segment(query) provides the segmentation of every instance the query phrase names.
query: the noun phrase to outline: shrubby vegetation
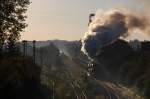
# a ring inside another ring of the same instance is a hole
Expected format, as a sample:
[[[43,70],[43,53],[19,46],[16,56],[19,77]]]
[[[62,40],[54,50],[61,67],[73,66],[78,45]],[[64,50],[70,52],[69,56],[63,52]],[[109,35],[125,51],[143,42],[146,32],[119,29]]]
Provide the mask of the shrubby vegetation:
[[[36,95],[39,95],[40,91],[39,92],[40,84],[40,71],[41,71],[40,67],[34,64],[31,60],[31,59],[26,57],[26,59],[25,59],[21,56],[10,56],[8,55],[0,59],[0,98],[5,99],[28,99],[39,99],[34,97],[39,97]]]
[[[47,90],[47,93],[49,90],[48,96],[51,95],[50,89],[46,89],[48,88],[44,86],[46,85],[41,85],[40,75],[41,71],[41,68],[33,62],[31,57],[23,57],[19,49],[18,45],[18,41],[20,38],[20,34],[27,25],[25,22],[26,15],[24,14],[27,10],[27,8],[30,3],[29,0],[1,0],[0,3],[0,98],[3,99],[40,99],[47,96],[43,94],[43,90]]]
[[[130,44],[123,40],[118,40],[112,44],[105,47],[101,50],[101,54],[98,55],[95,60],[97,60],[92,64],[94,64],[92,68],[93,68],[92,73],[96,78],[96,79],[108,81],[115,82],[128,86],[128,87],[137,89],[140,95],[145,96],[149,99],[150,98],[149,94],[150,90],[150,84],[149,80],[150,76],[150,67],[149,69],[150,63],[150,42],[144,41],[145,42],[141,42],[140,41],[141,45],[140,49],[134,50],[132,48],[130,45]],[[104,69],[106,70],[102,70],[102,67],[106,68]],[[107,75],[106,73],[107,71]],[[103,71],[100,71],[101,70]]]

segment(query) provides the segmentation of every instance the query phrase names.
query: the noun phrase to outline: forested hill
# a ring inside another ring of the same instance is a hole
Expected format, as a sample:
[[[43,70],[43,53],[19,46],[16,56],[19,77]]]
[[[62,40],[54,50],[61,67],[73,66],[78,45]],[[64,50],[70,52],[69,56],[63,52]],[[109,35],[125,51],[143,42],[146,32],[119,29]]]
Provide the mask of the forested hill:
[[[95,65],[92,67],[94,68],[92,72],[93,72],[93,74],[96,78],[96,79],[114,82],[116,83],[120,83],[131,87],[136,86],[139,91],[145,96],[145,95],[150,98],[150,75],[150,42],[148,41],[142,41],[144,42],[137,41],[133,41],[129,43],[123,40],[118,40],[114,42],[114,43],[104,47],[100,50],[100,52],[96,58],[95,56]]]

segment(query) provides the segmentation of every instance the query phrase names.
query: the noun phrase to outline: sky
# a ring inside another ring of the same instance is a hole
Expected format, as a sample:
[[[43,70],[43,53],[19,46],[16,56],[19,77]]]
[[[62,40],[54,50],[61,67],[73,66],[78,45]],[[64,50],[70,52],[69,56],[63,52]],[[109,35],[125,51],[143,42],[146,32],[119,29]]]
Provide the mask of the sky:
[[[142,13],[149,9],[150,0],[31,0],[32,3],[30,5],[28,9],[27,14],[28,18],[27,18],[26,22],[28,26],[22,34],[21,32],[21,39],[24,40],[51,40],[55,39],[66,40],[80,40],[84,35],[88,28],[88,22],[89,14],[95,12],[100,9],[104,9],[121,8],[125,8],[130,10],[134,12]],[[150,39],[148,36],[142,35],[140,35],[136,34],[138,35],[133,35],[133,37],[137,37],[143,39]]]

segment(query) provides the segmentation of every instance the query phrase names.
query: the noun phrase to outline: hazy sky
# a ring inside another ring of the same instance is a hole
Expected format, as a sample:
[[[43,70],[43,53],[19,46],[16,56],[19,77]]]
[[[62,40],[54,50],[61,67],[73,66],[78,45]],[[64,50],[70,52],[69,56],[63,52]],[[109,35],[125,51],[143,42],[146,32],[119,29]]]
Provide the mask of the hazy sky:
[[[81,39],[84,34],[87,30],[88,18],[89,14],[93,12],[96,12],[96,10],[101,9],[123,8],[126,8],[133,11],[142,12],[146,10],[146,7],[148,7],[150,3],[149,0],[31,0],[32,3],[31,4],[27,13],[28,17],[27,21],[28,25],[28,27],[26,28],[24,33],[22,33],[22,39],[31,40],[35,39],[36,40],[47,40],[54,39],[77,40]]]

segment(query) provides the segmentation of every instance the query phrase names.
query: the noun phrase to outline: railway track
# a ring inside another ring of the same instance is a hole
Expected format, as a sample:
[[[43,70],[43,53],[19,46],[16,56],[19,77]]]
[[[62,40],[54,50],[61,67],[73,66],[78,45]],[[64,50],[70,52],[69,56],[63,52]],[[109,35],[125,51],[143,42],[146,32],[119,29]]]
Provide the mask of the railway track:
[[[96,80],[97,79],[91,78],[96,82],[97,82],[103,91],[103,94],[101,94],[105,97],[100,99],[123,99],[119,97],[121,96],[117,95],[118,94],[114,89],[109,86],[104,82]],[[65,72],[66,76],[69,81],[70,85],[72,88],[77,99],[88,99],[87,94],[86,96],[85,91],[83,91],[81,87],[78,83],[74,81],[72,74],[69,72]]]
[[[77,81],[75,82],[74,78],[73,77],[71,72],[67,71],[66,73],[65,71],[66,76],[69,81],[69,83],[72,88],[77,99],[88,99],[86,94],[85,93],[81,88],[81,87]]]
[[[107,92],[105,96],[105,99],[121,99],[118,94],[118,93],[115,92],[114,89],[109,87],[108,85],[101,81],[97,81],[97,80],[95,81],[99,83],[102,88],[103,86],[103,89]]]

